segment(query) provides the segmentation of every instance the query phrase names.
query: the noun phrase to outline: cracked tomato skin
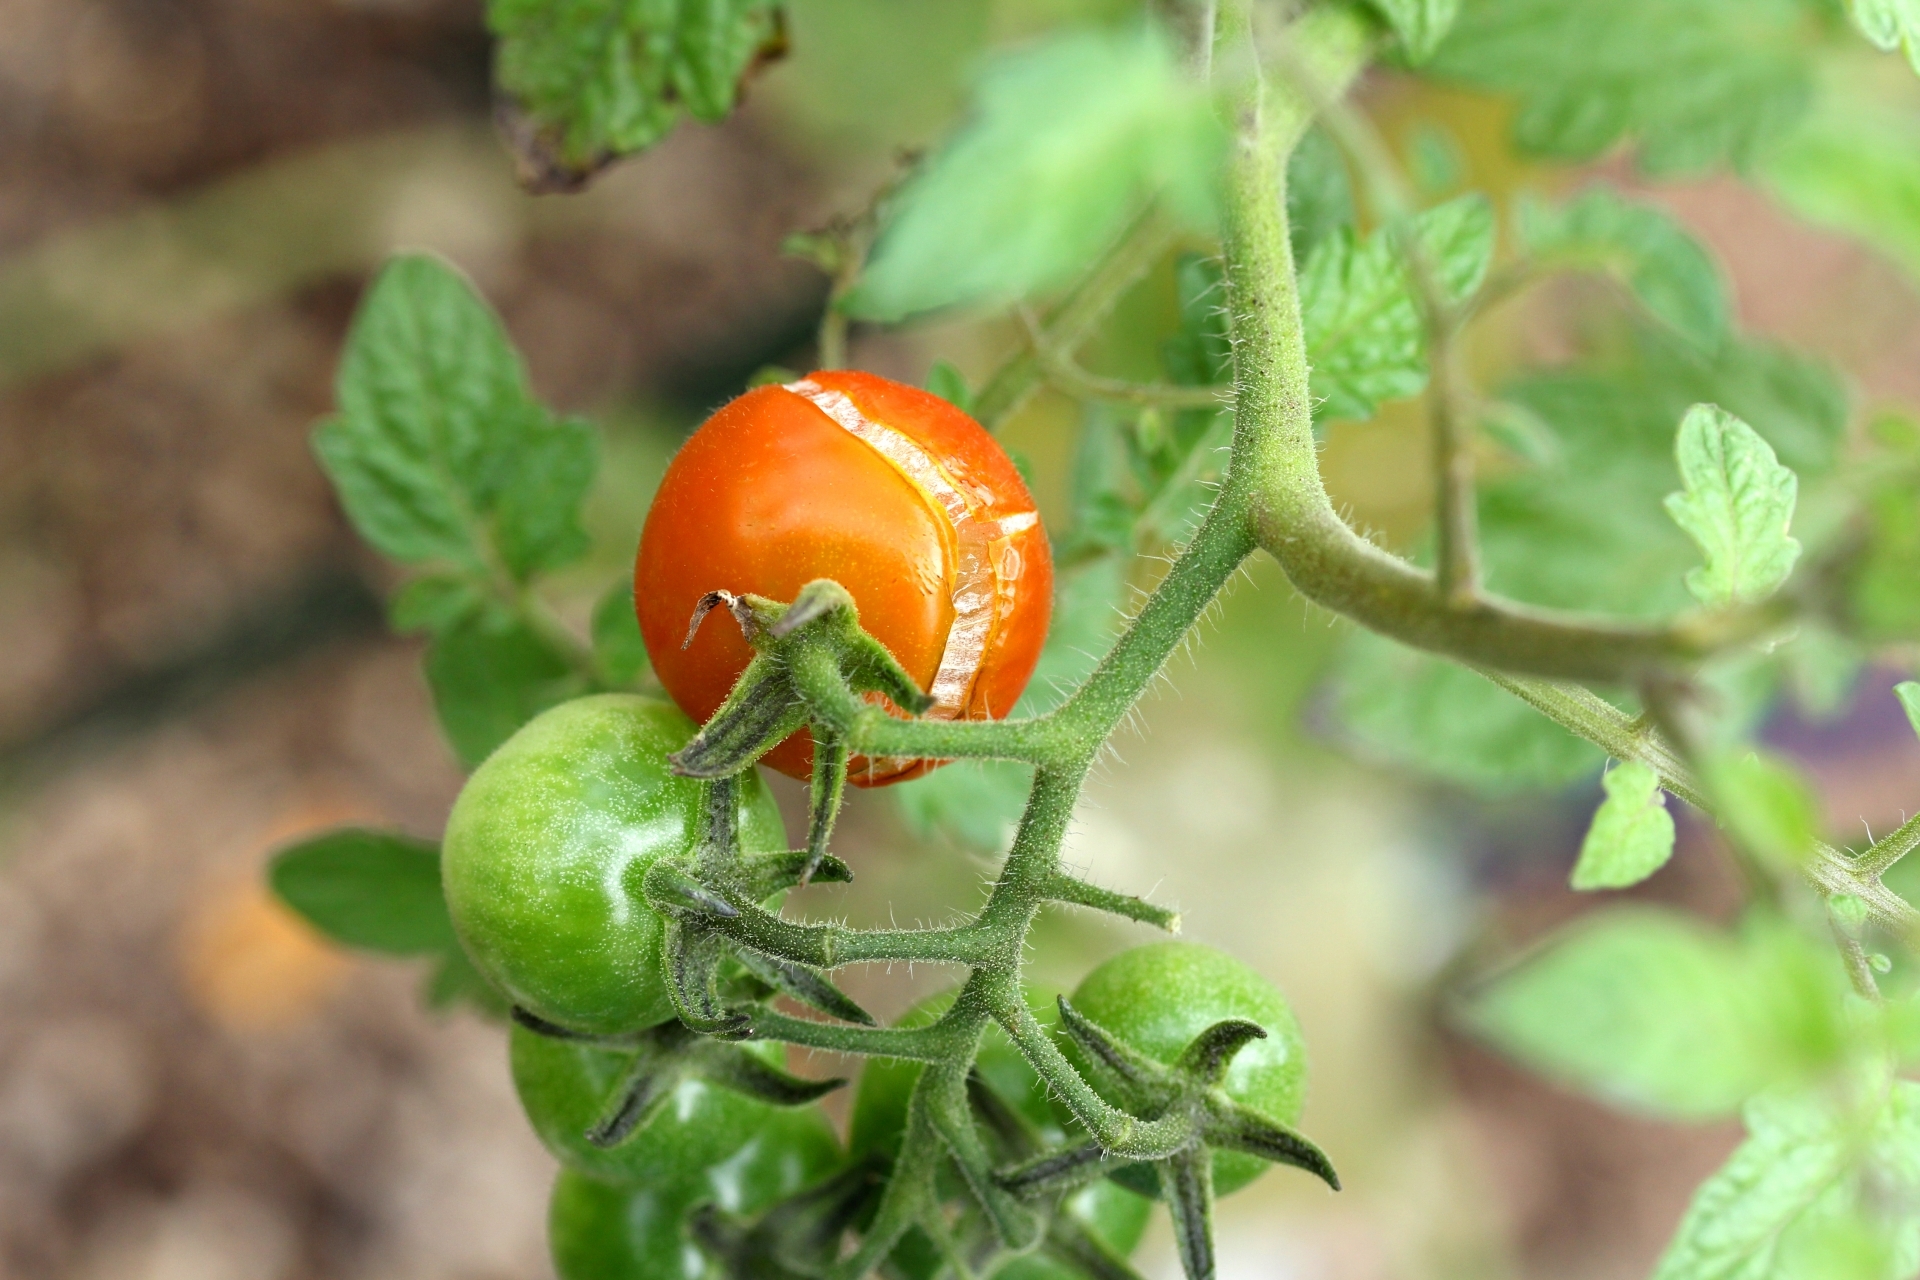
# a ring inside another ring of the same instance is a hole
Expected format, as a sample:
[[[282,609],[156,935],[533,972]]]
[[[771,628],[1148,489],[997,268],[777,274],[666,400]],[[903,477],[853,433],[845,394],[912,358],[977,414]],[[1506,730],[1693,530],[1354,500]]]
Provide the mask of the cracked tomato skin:
[[[695,841],[704,803],[702,783],[673,775],[666,757],[690,740],[695,726],[669,703],[633,695],[609,694],[577,699],[548,710],[525,725],[483,762],[466,783],[449,815],[442,852],[442,885],[457,934],[476,967],[510,1001],[551,1022],[587,1033],[614,1034],[656,1024],[675,1016],[660,968],[664,924],[640,896],[640,878],[657,858],[687,852]],[[755,770],[740,777],[740,843],[747,853],[773,852],[787,847],[778,808]]]
[[[711,614],[683,648],[696,602],[714,589],[790,602],[807,582],[831,577],[852,593],[862,624],[936,700],[933,716],[997,718],[1010,712],[1032,674],[1047,633],[1052,597],[1052,557],[1031,496],[1008,455],[988,433],[957,407],[925,391],[864,372],[834,371],[751,390],[720,409],[689,438],[672,461],[649,511],[635,567],[636,612],[653,666],[670,697],[700,723],[718,709],[753,653],[725,613]],[[862,786],[916,777],[932,763],[855,758],[849,776]],[[808,776],[812,743],[804,729],[766,755],[765,763],[797,778]]]
[[[1070,998],[1075,1008],[1100,1027],[1154,1059],[1171,1065],[1199,1032],[1224,1019],[1244,1019],[1262,1026],[1268,1038],[1251,1042],[1233,1058],[1222,1086],[1228,1097],[1284,1125],[1296,1125],[1305,1103],[1305,1046],[1296,1019],[1281,992],[1254,969],[1229,954],[1195,943],[1164,941],[1123,951],[1089,972]],[[1226,1195],[1250,1183],[1271,1165],[1258,1157],[1234,1151],[1213,1153],[1215,1194]],[[1144,1195],[1158,1196],[1157,1177],[1149,1166],[1136,1164],[1109,1176]],[[1079,1046],[1063,1035],[1062,1048],[1098,1089],[1104,1077],[1089,1068]]]

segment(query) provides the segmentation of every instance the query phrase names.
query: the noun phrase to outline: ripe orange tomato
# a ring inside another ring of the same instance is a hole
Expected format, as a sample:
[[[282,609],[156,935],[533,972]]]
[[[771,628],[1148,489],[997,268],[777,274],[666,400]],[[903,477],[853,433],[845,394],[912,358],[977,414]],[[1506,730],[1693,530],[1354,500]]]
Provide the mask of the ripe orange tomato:
[[[670,464],[647,518],[635,568],[635,605],[648,653],[667,693],[693,719],[703,722],[721,705],[752,653],[730,620],[711,618],[682,648],[699,597],[716,589],[789,601],[811,580],[831,577],[852,593],[863,625],[935,699],[934,717],[983,718],[1006,716],[1030,679],[1048,629],[1052,591],[1052,557],[1032,499],[1007,453],[966,413],[926,391],[867,373],[836,371],[754,389],[721,408],[688,439]],[[859,785],[877,785],[917,775],[932,763],[856,757],[849,774]],[[812,742],[804,730],[769,752],[766,763],[795,777],[808,776]]]

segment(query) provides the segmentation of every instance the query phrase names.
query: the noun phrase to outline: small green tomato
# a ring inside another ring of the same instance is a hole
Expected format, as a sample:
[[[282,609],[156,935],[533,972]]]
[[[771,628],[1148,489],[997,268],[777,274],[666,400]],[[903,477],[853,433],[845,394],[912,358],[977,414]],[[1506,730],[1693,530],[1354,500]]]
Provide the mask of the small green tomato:
[[[1169,941],[1145,945],[1118,954],[1089,973],[1069,999],[1083,1015],[1144,1054],[1170,1065],[1199,1032],[1224,1019],[1244,1019],[1264,1027],[1268,1037],[1245,1046],[1232,1060],[1222,1087],[1230,1098],[1287,1126],[1296,1125],[1304,1105],[1306,1067],[1303,1040],[1295,1018],[1281,993],[1260,974],[1233,956],[1199,944]],[[1212,1179],[1216,1194],[1225,1195],[1250,1183],[1269,1166],[1258,1157],[1236,1152],[1215,1152]],[[1158,1195],[1157,1177],[1149,1166],[1129,1166],[1112,1177],[1146,1195]],[[1102,1076],[1090,1068],[1077,1045],[1063,1045],[1087,1079],[1099,1087]]]
[[[614,694],[582,698],[551,709],[524,726],[475,770],[449,816],[442,859],[444,888],[455,928],[477,967],[508,999],[549,1022],[589,1033],[618,1033],[657,1024],[674,1015],[661,972],[662,921],[640,897],[640,879],[654,860],[688,851],[697,835],[703,787],[672,774],[666,758],[689,740],[696,728],[677,709],[654,699]],[[778,811],[756,772],[747,773],[740,788],[740,838],[744,852],[769,852],[787,847]]]

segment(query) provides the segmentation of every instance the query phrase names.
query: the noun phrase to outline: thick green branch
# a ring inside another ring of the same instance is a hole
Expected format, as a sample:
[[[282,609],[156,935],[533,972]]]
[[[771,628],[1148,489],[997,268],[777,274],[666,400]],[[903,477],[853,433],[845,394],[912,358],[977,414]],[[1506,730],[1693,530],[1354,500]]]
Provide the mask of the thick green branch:
[[[1227,185],[1225,242],[1237,390],[1234,462],[1228,479],[1249,495],[1258,544],[1277,559],[1297,589],[1314,601],[1396,640],[1480,665],[1565,679],[1620,681],[1660,667],[1693,662],[1718,649],[1762,636],[1779,625],[1782,606],[1691,618],[1668,628],[1621,624],[1495,600],[1447,601],[1431,575],[1361,538],[1334,510],[1319,472],[1304,333],[1283,201],[1274,197],[1283,185],[1285,154],[1304,126],[1307,108],[1303,94],[1275,92],[1243,103]],[[1344,65],[1321,50],[1310,68],[1328,92],[1343,91],[1364,49],[1357,45]]]

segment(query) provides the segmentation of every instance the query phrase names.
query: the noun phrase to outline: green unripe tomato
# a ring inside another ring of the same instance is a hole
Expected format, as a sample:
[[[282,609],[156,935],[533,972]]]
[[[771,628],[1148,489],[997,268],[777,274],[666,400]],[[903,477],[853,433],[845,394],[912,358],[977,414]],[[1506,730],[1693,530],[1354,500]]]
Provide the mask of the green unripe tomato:
[[[625,1142],[611,1148],[596,1147],[583,1136],[608,1111],[633,1059],[632,1053],[539,1035],[516,1024],[510,1030],[510,1061],[516,1089],[534,1130],[550,1151],[568,1167],[601,1180],[636,1184],[710,1200],[729,1211],[776,1197],[779,1188],[801,1185],[840,1161],[839,1147],[831,1126],[818,1106],[778,1107],[699,1080],[682,1081],[659,1114]],[[750,1050],[778,1062],[779,1046],[755,1044]]]
[[[872,1057],[865,1062],[857,1086],[849,1128],[849,1147],[855,1158],[877,1152],[895,1157],[903,1134],[910,1096],[924,1065],[907,1060]],[[1069,1127],[1051,1109],[1046,1086],[997,1025],[987,1027],[974,1065],[991,1090],[1031,1122],[1050,1145],[1067,1141]],[[1144,1234],[1151,1205],[1145,1198],[1104,1180],[1067,1197],[1067,1210],[1121,1255],[1131,1255]],[[1040,1255],[1012,1259],[991,1273],[994,1280],[1081,1280],[1077,1272]],[[902,1241],[891,1259],[898,1270],[916,1280],[934,1274],[944,1261],[917,1230]],[[949,990],[927,998],[904,1014],[897,1026],[926,1026],[939,1018],[951,1006],[955,993]],[[1051,997],[1029,996],[1037,1018],[1050,1027],[1058,1017]],[[965,1194],[956,1178],[942,1184],[943,1195]]]
[[[1296,1020],[1281,993],[1257,972],[1233,956],[1199,944],[1169,941],[1145,945],[1120,953],[1090,972],[1070,998],[1077,1009],[1091,1020],[1144,1054],[1171,1065],[1193,1038],[1210,1025],[1226,1019],[1244,1019],[1264,1027],[1268,1038],[1251,1042],[1234,1057],[1222,1086],[1230,1098],[1284,1125],[1295,1126],[1303,1109],[1306,1067],[1303,1041]],[[1215,1152],[1212,1171],[1215,1193],[1223,1196],[1248,1184],[1269,1166],[1261,1158],[1237,1152]],[[1157,1177],[1149,1166],[1133,1166],[1112,1176],[1141,1194],[1158,1195]],[[1077,1044],[1063,1046],[1090,1081],[1099,1086],[1101,1075],[1089,1069]]]
[[[702,1280],[708,1270],[707,1261],[685,1232],[685,1220],[691,1206],[649,1188],[601,1181],[569,1169],[562,1169],[553,1187],[548,1214],[549,1249],[560,1280]]]
[[[559,1280],[706,1280],[718,1271],[690,1239],[685,1226],[693,1208],[710,1202],[731,1213],[750,1216],[830,1174],[841,1158],[829,1124],[817,1107],[775,1108],[704,1086],[683,1085],[668,1109],[633,1141],[644,1144],[657,1129],[689,1141],[705,1122],[736,1132],[739,1125],[716,1120],[712,1098],[731,1098],[759,1113],[759,1122],[745,1143],[718,1162],[696,1169],[694,1148],[711,1145],[703,1139],[668,1153],[665,1141],[652,1144],[656,1156],[672,1155],[681,1162],[672,1168],[656,1163],[649,1181],[612,1183],[563,1167],[554,1187],[549,1210],[549,1246]],[[687,1120],[675,1119],[690,1089],[705,1089],[705,1099],[694,1102]]]
[[[448,820],[442,857],[444,890],[456,930],[477,967],[510,1000],[549,1022],[587,1032],[618,1033],[656,1024],[674,1015],[661,974],[662,923],[640,896],[640,878],[656,859],[688,850],[697,834],[702,798],[700,783],[672,775],[666,757],[689,741],[696,726],[669,704],[628,694],[586,697],[553,708],[528,723],[484,761],[465,785]],[[776,807],[756,772],[741,778],[740,835],[745,852],[785,849],[785,833]]]

